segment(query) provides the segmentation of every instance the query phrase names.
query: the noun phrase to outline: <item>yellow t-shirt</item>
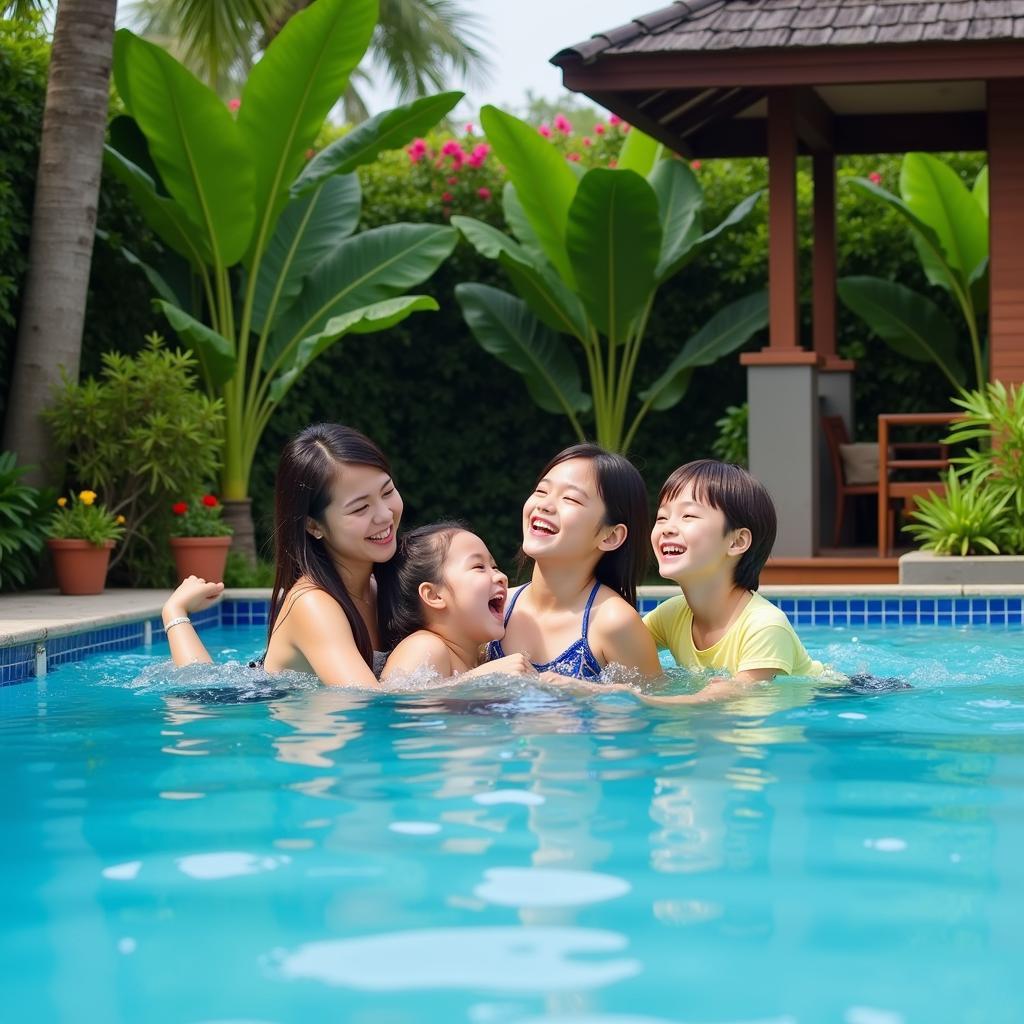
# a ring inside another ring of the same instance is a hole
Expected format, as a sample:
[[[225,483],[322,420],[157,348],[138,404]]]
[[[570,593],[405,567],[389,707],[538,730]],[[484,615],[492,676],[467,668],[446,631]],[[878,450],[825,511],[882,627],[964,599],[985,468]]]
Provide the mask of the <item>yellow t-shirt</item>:
[[[755,592],[741,613],[718,642],[706,650],[697,650],[692,639],[693,614],[683,595],[668,599],[645,616],[643,621],[660,649],[668,649],[680,666],[689,670],[724,669],[733,675],[744,671],[762,669],[777,669],[780,675],[799,676],[817,676],[825,671],[821,663],[810,658],[784,612]]]

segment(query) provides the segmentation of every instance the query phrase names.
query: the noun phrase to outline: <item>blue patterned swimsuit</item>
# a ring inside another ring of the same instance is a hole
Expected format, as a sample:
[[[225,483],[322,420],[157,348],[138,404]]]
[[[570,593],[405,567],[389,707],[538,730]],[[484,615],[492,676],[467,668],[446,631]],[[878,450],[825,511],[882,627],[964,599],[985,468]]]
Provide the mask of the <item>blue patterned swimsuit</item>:
[[[596,582],[589,595],[583,615],[581,636],[556,658],[545,664],[532,663],[537,672],[552,671],[564,676],[592,680],[599,679],[602,668],[590,647],[588,640],[589,617],[594,600],[601,586],[601,582]],[[506,656],[500,640],[493,640],[488,645],[488,660],[492,661]],[[516,591],[506,611],[504,622],[506,628],[517,600],[528,584]]]

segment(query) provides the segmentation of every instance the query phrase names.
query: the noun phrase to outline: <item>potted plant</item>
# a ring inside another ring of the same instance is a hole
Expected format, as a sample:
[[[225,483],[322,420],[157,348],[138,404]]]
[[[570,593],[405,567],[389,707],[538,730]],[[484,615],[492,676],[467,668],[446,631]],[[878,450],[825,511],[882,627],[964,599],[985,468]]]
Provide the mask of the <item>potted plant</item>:
[[[232,538],[232,529],[223,519],[223,506],[215,495],[207,493],[200,498],[187,502],[180,501],[171,506],[174,517],[170,542],[179,582],[191,574],[204,579],[218,581],[223,579],[225,565]]]
[[[97,494],[91,490],[83,490],[69,498],[63,496],[57,499],[57,507],[47,525],[48,546],[52,554],[59,590],[65,595],[87,595],[103,592],[111,552],[115,543],[124,533],[124,517],[113,513],[97,501]]]

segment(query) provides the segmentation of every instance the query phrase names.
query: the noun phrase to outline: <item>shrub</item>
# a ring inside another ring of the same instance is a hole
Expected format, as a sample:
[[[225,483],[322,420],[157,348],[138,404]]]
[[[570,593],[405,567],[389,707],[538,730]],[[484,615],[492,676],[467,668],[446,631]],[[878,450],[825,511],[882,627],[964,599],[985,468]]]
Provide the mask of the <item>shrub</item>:
[[[0,456],[0,589],[7,590],[27,585],[33,580],[43,546],[44,527],[40,520],[40,513],[46,497],[39,490],[21,481],[21,477],[27,472],[27,467],[17,467],[14,453],[4,451]]]
[[[187,502],[183,501],[174,503],[171,507],[173,517],[170,532],[173,537],[211,537],[228,536],[232,534],[232,529],[223,519],[223,506],[214,495],[208,493]]]
[[[147,347],[135,357],[112,352],[103,355],[104,368],[99,378],[87,378],[80,384],[65,380],[46,416],[58,443],[65,449],[71,480],[102,490],[112,511],[127,517],[127,534],[114,559],[124,558],[130,583],[163,586],[169,573],[170,560],[163,540],[169,530],[170,506],[181,494],[198,493],[219,467],[223,413],[219,402],[198,391],[192,354],[164,348],[159,335],[149,335]]]
[[[737,406],[729,406],[722,417],[716,421],[718,433],[710,448],[717,459],[747,468],[748,462],[748,435],[749,407],[747,403]]]
[[[54,539],[73,539],[84,540],[98,546],[106,542],[119,540],[124,534],[125,517],[112,511],[105,505],[97,501],[97,493],[87,489],[68,497],[57,498],[57,508],[53,511],[46,528],[47,535]]]

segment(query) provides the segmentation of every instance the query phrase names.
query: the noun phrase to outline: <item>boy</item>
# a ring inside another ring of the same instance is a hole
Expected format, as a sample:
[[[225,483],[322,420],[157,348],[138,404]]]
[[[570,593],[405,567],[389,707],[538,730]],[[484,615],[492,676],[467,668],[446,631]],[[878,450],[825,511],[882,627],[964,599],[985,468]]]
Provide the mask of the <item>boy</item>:
[[[661,576],[679,584],[683,593],[662,603],[643,618],[658,647],[669,649],[679,665],[690,670],[722,669],[731,680],[714,680],[695,696],[659,698],[667,703],[708,701],[734,693],[740,684],[773,679],[774,675],[816,676],[824,672],[822,664],[810,658],[784,613],[756,593],[760,573],[774,545],[777,523],[775,508],[765,487],[740,467],[709,459],[687,463],[670,474],[659,495],[658,513],[651,537]]]

